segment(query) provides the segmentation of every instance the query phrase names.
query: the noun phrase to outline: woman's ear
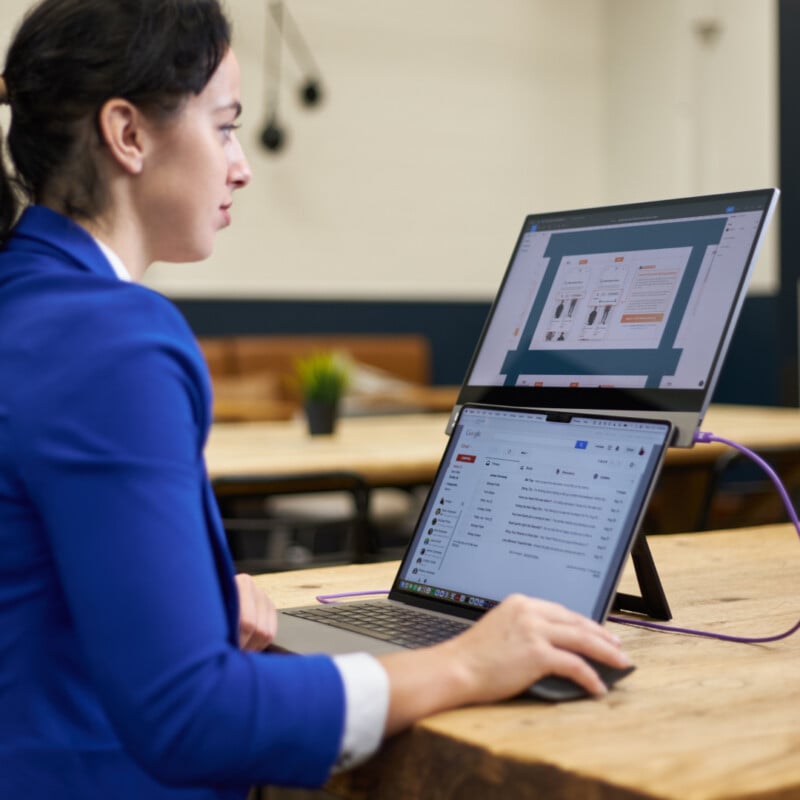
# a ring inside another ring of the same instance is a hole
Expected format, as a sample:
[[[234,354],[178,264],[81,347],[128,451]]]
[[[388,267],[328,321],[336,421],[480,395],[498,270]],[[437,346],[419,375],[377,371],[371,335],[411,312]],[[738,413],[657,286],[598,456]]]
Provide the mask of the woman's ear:
[[[144,156],[145,132],[143,126],[144,120],[138,108],[128,101],[121,98],[111,98],[101,107],[98,118],[100,133],[112,157],[121,168],[131,174],[139,174],[143,168]]]

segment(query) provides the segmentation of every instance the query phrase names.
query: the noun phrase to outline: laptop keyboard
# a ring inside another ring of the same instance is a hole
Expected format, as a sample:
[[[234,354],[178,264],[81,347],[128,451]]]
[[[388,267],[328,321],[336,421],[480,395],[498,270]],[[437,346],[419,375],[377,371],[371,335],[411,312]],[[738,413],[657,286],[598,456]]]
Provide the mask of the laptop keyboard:
[[[361,634],[409,648],[421,647],[438,643],[454,636],[469,627],[470,623],[461,619],[435,616],[423,613],[411,608],[391,603],[358,602],[288,610],[284,613]]]

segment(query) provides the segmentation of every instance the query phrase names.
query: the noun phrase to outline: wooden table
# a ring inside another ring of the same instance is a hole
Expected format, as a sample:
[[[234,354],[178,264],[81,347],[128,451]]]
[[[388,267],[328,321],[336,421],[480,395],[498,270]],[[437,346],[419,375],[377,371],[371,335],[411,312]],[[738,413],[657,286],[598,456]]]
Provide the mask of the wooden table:
[[[343,470],[358,473],[372,486],[398,486],[428,483],[432,479],[446,444],[445,431],[448,415],[437,413],[353,417],[341,419],[336,433],[329,437],[310,437],[302,420],[253,423],[215,423],[205,452],[211,478],[308,474]],[[693,529],[703,502],[710,474],[709,467],[726,448],[719,444],[701,444],[689,449],[674,448],[670,451],[647,522],[647,531],[664,533]],[[800,409],[717,405],[709,409],[703,429],[756,448],[783,445],[800,446]]]
[[[613,625],[639,668],[604,699],[552,705],[525,700],[453,711],[428,718],[386,744],[376,757],[355,771],[337,776],[327,789],[340,797],[389,800],[467,798],[493,800],[786,800],[800,797],[800,634],[766,645],[739,644]],[[753,529],[649,538],[675,616],[674,625],[748,636],[776,634],[789,628],[800,615],[798,580],[800,544],[793,528],[785,525]],[[319,593],[388,587],[397,565],[380,563],[258,576],[257,580],[282,607],[310,602]],[[622,582],[633,588],[630,570]]]
[[[360,472],[369,483],[410,479],[430,480],[446,445],[445,430],[449,415],[440,413],[422,413],[348,417],[342,418],[334,435],[329,437],[310,437],[303,420],[250,423],[215,423],[205,452],[211,478],[250,473],[270,474],[292,472],[313,472],[328,469],[347,469]],[[753,447],[760,447],[791,444],[800,447],[800,410],[791,408],[714,405],[708,412],[703,429]],[[669,464],[682,465],[711,462],[725,449],[722,444],[705,444],[687,448],[673,448],[668,455]]]
[[[429,482],[433,477],[447,441],[445,433],[448,415],[439,413],[346,417],[339,420],[336,432],[330,436],[309,436],[304,419],[281,422],[240,423],[214,423],[206,450],[210,478],[252,475],[275,475],[315,473],[343,470],[360,473],[370,485],[398,485]]]
[[[775,447],[788,445],[800,447],[800,409],[783,407],[742,406],[717,404],[710,407],[701,426],[702,431],[710,432],[753,448]],[[668,457],[670,464],[683,465],[713,460],[726,449],[724,445],[714,444],[698,444],[691,448],[674,448],[670,450]]]

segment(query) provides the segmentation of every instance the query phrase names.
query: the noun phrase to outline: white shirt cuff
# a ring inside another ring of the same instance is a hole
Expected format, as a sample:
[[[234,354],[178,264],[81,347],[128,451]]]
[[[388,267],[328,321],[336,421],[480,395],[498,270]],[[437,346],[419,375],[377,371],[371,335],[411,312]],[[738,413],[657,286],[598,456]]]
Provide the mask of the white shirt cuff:
[[[333,771],[337,772],[351,768],[367,760],[380,746],[383,736],[389,704],[389,683],[387,674],[378,660],[364,652],[335,656],[333,660],[341,675],[345,693],[345,719],[344,730],[338,758]]]

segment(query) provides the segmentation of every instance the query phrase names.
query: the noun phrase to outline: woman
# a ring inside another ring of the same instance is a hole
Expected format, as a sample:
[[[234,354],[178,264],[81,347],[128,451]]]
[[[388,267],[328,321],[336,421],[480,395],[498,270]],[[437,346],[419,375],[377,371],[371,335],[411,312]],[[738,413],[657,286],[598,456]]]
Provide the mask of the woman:
[[[208,373],[188,327],[168,300],[136,283],[152,261],[195,261],[209,256],[216,232],[230,223],[233,192],[250,182],[249,167],[234,133],[240,108],[239,73],[226,21],[215,0],[44,0],[28,14],[8,50],[0,96],[11,107],[7,145],[16,174],[0,178],[0,663],[0,797],[241,798],[250,784],[320,785],[332,770],[370,756],[383,738],[438,710],[508,697],[548,672],[567,675],[598,694],[604,686],[577,652],[620,666],[628,661],[606,630],[557,606],[512,596],[463,635],[438,646],[382,658],[271,655],[259,652],[274,636],[275,610],[248,577],[234,576],[202,457],[212,408]]]

